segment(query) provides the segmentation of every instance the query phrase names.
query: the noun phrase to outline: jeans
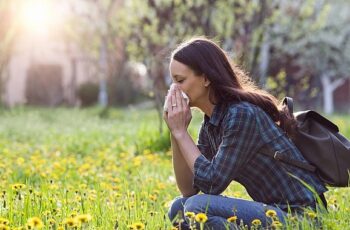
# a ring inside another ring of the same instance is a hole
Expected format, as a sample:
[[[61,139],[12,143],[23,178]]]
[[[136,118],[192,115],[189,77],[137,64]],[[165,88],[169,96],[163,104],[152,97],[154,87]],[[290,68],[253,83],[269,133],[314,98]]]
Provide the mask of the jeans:
[[[190,229],[188,218],[184,218],[184,213],[189,212],[200,213],[204,213],[207,215],[208,219],[205,225],[205,229],[213,229],[217,230],[226,229],[237,229],[237,225],[246,225],[251,226],[254,219],[260,219],[262,226],[267,226],[272,223],[272,218],[266,216],[266,210],[274,210],[276,213],[279,221],[283,224],[287,213],[275,206],[272,206],[257,202],[241,199],[217,195],[198,194],[191,197],[179,197],[174,200],[169,210],[168,216],[175,226],[179,224],[176,221],[179,210],[181,212],[182,217],[181,228],[183,230]],[[237,220],[236,223],[229,223],[226,219],[233,216],[237,216]]]

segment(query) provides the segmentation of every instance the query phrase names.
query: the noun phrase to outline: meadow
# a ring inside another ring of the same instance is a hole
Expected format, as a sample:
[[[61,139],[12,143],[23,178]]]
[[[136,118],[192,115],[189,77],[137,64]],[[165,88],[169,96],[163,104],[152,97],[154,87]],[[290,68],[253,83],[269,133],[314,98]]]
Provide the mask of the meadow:
[[[0,152],[1,156],[0,167],[0,229],[151,229],[172,229],[167,213],[170,201],[179,194],[172,171],[168,132],[159,135],[159,119],[155,110],[134,108],[101,110],[100,108],[78,109],[58,108],[50,109],[22,107],[10,110],[0,109]],[[329,214],[310,213],[298,226],[293,218],[285,225],[289,229],[301,228],[306,229],[317,229],[309,218],[322,217],[323,229],[350,229],[350,211],[348,206],[350,199],[348,188],[331,188],[326,194],[329,204]],[[332,118],[346,136],[350,139],[350,116],[337,115]],[[233,182],[225,194],[249,199],[243,187]],[[196,138],[202,117],[201,112],[193,111],[193,121],[189,128],[192,136]],[[280,228],[277,224],[274,228]]]

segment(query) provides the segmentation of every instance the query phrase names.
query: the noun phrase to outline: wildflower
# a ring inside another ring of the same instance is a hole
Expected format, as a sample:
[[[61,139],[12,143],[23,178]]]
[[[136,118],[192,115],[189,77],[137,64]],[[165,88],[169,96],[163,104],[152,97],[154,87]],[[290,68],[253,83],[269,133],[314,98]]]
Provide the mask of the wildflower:
[[[51,226],[55,225],[56,221],[55,220],[51,218],[51,219],[48,220],[49,225]]]
[[[270,210],[272,209],[266,211],[266,216],[269,217],[275,217],[277,214],[275,210]]]
[[[34,229],[34,227],[32,223],[28,223],[25,225],[25,229],[29,230]]]
[[[4,218],[0,217],[0,224],[7,225],[9,224],[9,220]]]
[[[277,220],[276,220],[272,222],[272,227],[275,228],[279,228],[283,226],[281,222]]]
[[[199,213],[197,214],[196,214],[195,218],[196,222],[201,223],[205,223],[207,220],[208,219],[205,213]]]
[[[155,211],[149,211],[149,215],[152,216],[154,216],[159,213]]]
[[[193,212],[185,212],[185,217],[187,217],[191,219],[193,219],[195,217],[195,213]]]
[[[149,195],[149,199],[152,201],[156,201],[157,200],[157,196],[155,195],[151,195],[153,194]]]
[[[16,184],[11,185],[11,188],[16,191],[24,189],[26,186],[25,184],[16,183]]]
[[[74,218],[70,217],[72,218],[67,218],[64,220],[64,224],[69,227],[73,228],[74,227],[78,227],[79,225],[78,221]]]
[[[0,224],[0,230],[10,230],[10,227],[6,225],[2,224]]]
[[[252,221],[252,225],[256,226],[260,226],[262,224],[260,220],[259,219],[255,219]]]
[[[227,222],[234,223],[232,222],[236,222],[237,218],[237,216],[232,216],[228,218],[227,217]]]
[[[26,222],[35,228],[39,229],[43,227],[44,227],[44,225],[41,219],[37,217],[33,217],[29,219],[28,218],[28,222]]]
[[[138,230],[142,230],[146,227],[145,226],[143,223],[139,222],[138,223],[134,223],[133,225],[134,229]]]
[[[314,212],[312,211],[308,211],[310,212],[307,212],[307,216],[311,219],[315,219],[317,216],[318,215]]]
[[[79,215],[76,217],[79,222],[81,223],[85,223],[89,222],[92,218],[93,217],[89,214],[81,214],[83,215]]]

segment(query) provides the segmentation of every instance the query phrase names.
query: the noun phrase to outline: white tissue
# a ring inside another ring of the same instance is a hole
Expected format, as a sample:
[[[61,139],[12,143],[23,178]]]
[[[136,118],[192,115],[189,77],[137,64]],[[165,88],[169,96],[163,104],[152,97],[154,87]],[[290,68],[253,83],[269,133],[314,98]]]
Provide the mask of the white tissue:
[[[170,95],[169,92],[165,100],[164,107],[164,111],[167,112],[169,107],[168,102],[167,104],[168,100],[168,96]],[[181,90],[182,96],[186,101],[187,105],[189,104],[189,99],[187,95],[182,91]],[[174,85],[172,84],[170,88],[170,90],[172,90]]]

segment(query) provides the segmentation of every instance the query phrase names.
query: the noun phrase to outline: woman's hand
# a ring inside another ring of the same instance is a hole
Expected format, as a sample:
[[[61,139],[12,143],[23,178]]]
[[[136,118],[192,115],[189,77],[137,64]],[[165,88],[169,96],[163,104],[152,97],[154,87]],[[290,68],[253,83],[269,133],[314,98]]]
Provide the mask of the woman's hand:
[[[192,118],[191,111],[189,106],[186,102],[181,93],[181,90],[178,85],[175,85],[175,86],[171,88],[166,99],[167,100],[166,102],[168,106],[168,111],[163,113],[163,117],[171,133],[175,136],[179,136],[185,133]]]

